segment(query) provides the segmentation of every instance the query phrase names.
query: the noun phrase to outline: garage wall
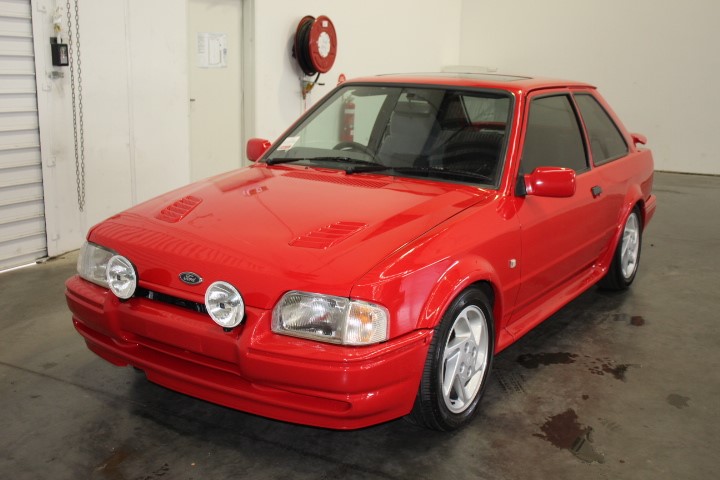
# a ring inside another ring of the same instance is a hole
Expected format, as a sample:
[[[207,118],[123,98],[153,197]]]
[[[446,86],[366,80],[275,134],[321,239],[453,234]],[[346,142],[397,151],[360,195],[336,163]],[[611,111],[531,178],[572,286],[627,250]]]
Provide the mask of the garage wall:
[[[500,71],[538,74],[585,80],[597,84],[631,130],[646,133],[655,152],[658,169],[687,172],[720,174],[720,161],[715,163],[710,146],[716,124],[713,113],[720,108],[720,91],[714,84],[720,73],[720,58],[713,50],[720,42],[720,34],[713,23],[720,15],[720,5],[710,0],[692,0],[659,8],[653,0],[576,2],[569,0],[490,2],[486,0],[450,0],[441,4],[431,0],[365,0],[362,4],[324,0],[244,0],[246,8],[245,27],[253,34],[244,54],[255,66],[246,87],[255,89],[254,95],[246,94],[245,134],[275,139],[302,111],[331,90],[341,72],[349,78],[377,73],[435,71],[447,65],[467,64],[497,67]],[[79,0],[81,12],[87,203],[85,212],[77,212],[68,69],[50,66],[49,38],[52,34],[51,19],[56,0],[32,0],[38,79],[38,98],[49,255],[56,255],[78,247],[90,226],[111,214],[189,181],[186,3],[175,0]],[[291,42],[298,20],[305,15],[330,15],[338,31],[339,51],[336,64],[304,104],[300,96],[300,73],[290,56]],[[65,78],[47,78],[54,71],[61,71]]]
[[[89,227],[118,211],[189,181],[189,150],[187,140],[188,122],[187,118],[186,9],[175,0],[155,0],[151,2],[136,0],[79,0],[83,89],[86,186],[86,203],[84,212],[78,211],[71,108],[70,74],[68,67],[51,67],[49,39],[52,35],[52,15],[57,5],[62,5],[63,28],[66,28],[65,1],[33,0],[33,21],[38,63],[38,96],[48,230],[48,254],[56,255],[79,247]],[[63,78],[49,79],[47,73],[60,72]]]
[[[343,73],[349,78],[385,73],[397,73],[439,71],[443,65],[455,64],[459,61],[460,19],[461,0],[448,0],[442,3],[432,0],[365,0],[361,2],[344,2],[324,0],[311,0],[300,2],[293,0],[256,0],[255,5],[256,96],[255,101],[255,135],[273,140],[302,113],[304,107],[300,93],[300,72],[290,55],[292,39],[300,19],[306,15],[318,16],[325,15],[331,18],[338,34],[338,55],[334,67],[320,79],[326,86],[316,86],[308,99],[308,107],[337,85],[338,74]]]
[[[0,0],[0,270],[32,262],[46,255],[46,237],[38,120],[36,96],[35,65],[29,0]]]
[[[46,202],[49,256],[56,255],[79,247],[89,227],[106,217],[153,196],[189,182],[187,54],[187,2],[172,0],[78,0],[80,9],[86,170],[86,209],[81,213],[77,209],[69,69],[50,66],[49,38],[52,34],[51,18],[57,4],[65,7],[65,1],[32,0],[39,79],[38,97]],[[378,73],[432,71],[459,61],[460,18],[461,0],[449,0],[440,7],[432,0],[367,0],[361,4],[326,0],[244,0],[244,26],[253,36],[244,49],[245,59],[256,66],[245,87],[256,90],[254,95],[247,94],[244,133],[274,139],[306,108],[300,96],[299,72],[290,56],[291,40],[298,22],[304,15],[330,15],[338,31],[340,48],[337,63],[307,100],[308,107],[334,86],[341,71],[350,77]],[[50,79],[45,75],[56,70],[64,74],[64,78]]]
[[[597,85],[630,130],[646,134],[655,156],[657,169],[681,172],[720,174],[714,140],[717,136],[717,112],[720,108],[720,90],[716,86],[720,73],[720,56],[717,52],[720,36],[717,21],[720,17],[720,2],[713,0],[688,0],[681,2],[659,2],[652,0],[599,0],[579,2],[575,0],[513,0],[505,2],[462,0],[460,59],[461,64],[495,67],[502,72],[534,74],[587,81]]]

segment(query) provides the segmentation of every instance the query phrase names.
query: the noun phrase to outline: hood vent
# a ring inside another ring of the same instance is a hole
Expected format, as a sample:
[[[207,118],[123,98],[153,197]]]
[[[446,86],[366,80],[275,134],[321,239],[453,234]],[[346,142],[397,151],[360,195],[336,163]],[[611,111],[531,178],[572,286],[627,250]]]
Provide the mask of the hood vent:
[[[171,223],[175,223],[181,220],[193,210],[196,206],[202,202],[202,199],[194,196],[187,196],[162,209],[155,217],[159,219]]]
[[[296,238],[288,244],[291,246],[320,249],[326,249],[346,239],[352,235],[367,227],[367,224],[356,222],[337,222],[306,234]]]

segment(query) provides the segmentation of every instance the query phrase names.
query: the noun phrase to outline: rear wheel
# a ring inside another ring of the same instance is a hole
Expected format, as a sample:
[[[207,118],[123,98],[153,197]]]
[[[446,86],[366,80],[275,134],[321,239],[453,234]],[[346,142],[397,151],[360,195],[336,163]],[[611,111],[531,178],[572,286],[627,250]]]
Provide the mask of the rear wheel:
[[[610,267],[605,277],[601,280],[599,284],[602,288],[610,290],[623,290],[628,288],[632,283],[638,270],[641,250],[642,230],[640,212],[636,206],[628,217],[624,227],[622,236],[619,242]]]
[[[465,291],[455,299],[436,328],[428,354],[422,379],[413,410],[408,418],[413,422],[433,429],[447,431],[455,429],[469,422],[476,413],[478,404],[486,385],[492,362],[494,345],[490,302],[480,289],[472,288]]]

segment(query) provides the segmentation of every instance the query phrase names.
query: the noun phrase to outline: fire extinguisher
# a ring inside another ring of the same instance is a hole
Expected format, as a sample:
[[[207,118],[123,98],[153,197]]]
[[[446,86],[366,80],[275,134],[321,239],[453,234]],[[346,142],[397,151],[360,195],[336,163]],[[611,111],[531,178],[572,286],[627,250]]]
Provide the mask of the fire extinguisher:
[[[356,106],[353,97],[349,96],[343,103],[341,123],[340,140],[344,142],[352,142],[354,139],[354,133],[355,111]]]

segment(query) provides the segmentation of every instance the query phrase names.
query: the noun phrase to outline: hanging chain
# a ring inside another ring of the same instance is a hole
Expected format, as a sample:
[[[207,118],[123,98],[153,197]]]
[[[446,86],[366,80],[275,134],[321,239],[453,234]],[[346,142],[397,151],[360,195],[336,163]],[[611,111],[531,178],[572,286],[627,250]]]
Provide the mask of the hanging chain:
[[[75,12],[75,55],[77,63],[77,87],[76,89],[75,70],[75,61],[73,55],[73,36],[71,6],[71,0],[67,0],[66,8],[67,8],[69,63],[71,82],[74,145],[77,194],[78,205],[81,212],[84,211],[85,201],[85,169],[84,146],[84,133],[82,91],[81,63],[80,50],[80,37],[78,0],[74,0]]]

